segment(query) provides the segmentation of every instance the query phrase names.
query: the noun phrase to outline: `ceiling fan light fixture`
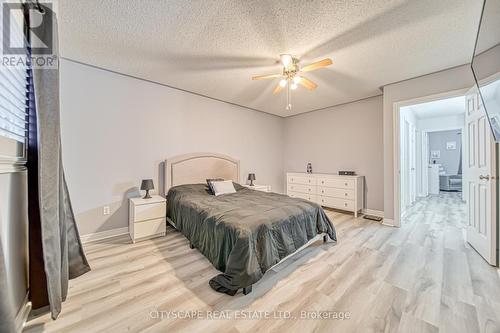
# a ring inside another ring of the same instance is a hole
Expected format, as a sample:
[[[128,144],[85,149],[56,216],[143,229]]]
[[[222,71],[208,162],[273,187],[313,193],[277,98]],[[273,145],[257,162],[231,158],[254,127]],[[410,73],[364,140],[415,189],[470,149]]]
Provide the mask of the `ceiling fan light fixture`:
[[[281,74],[270,74],[253,76],[251,80],[256,80],[280,78],[280,81],[273,91],[274,96],[284,90],[285,90],[287,95],[286,98],[286,109],[291,111],[292,107],[291,99],[292,95],[292,90],[296,90],[299,84],[308,89],[309,90],[313,90],[317,88],[317,84],[305,77],[299,76],[304,72],[314,71],[329,66],[333,64],[332,60],[328,58],[315,62],[305,66],[299,66],[299,59],[295,58],[290,54],[280,54],[280,61],[283,66]]]
[[[287,69],[293,64],[293,57],[289,54],[281,54],[280,57],[280,59],[282,63],[286,70]]]

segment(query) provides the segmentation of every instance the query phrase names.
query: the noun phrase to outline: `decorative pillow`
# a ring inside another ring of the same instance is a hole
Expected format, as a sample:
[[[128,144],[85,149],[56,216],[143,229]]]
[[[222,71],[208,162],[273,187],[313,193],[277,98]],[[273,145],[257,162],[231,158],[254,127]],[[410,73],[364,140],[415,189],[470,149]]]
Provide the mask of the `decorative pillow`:
[[[210,183],[212,184],[214,191],[214,195],[217,196],[224,194],[236,193],[236,191],[232,181],[230,180],[226,180],[228,181],[214,181]]]
[[[207,184],[209,188],[209,191],[212,195],[215,194],[213,187],[211,183],[214,181],[224,181],[224,179],[220,178],[215,178],[213,179],[206,179]]]

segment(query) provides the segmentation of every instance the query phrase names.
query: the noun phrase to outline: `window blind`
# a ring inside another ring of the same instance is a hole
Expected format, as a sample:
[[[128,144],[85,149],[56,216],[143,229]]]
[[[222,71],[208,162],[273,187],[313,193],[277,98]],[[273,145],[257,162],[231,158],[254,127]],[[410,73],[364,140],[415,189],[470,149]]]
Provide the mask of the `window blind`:
[[[29,83],[27,63],[28,55],[27,51],[23,54],[3,55],[16,61],[2,61],[0,64],[0,156],[4,158],[13,158],[17,159],[25,157],[27,131],[28,81]],[[10,28],[10,45],[23,45],[24,35],[20,26],[13,19]],[[8,45],[2,44],[4,48]]]

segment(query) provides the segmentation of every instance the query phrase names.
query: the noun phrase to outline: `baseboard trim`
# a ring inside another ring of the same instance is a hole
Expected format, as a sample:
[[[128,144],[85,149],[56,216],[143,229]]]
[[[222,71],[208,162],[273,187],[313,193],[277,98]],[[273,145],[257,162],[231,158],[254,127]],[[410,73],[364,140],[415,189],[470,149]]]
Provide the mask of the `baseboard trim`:
[[[382,224],[383,225],[387,226],[394,227],[394,219],[384,218]]]
[[[84,243],[89,243],[106,239],[124,235],[129,233],[128,227],[124,227],[122,228],[117,228],[100,232],[94,233],[89,234],[80,236],[81,242]]]
[[[368,215],[372,215],[384,218],[384,212],[379,210],[369,209],[363,209],[362,212],[363,214]]]
[[[22,332],[24,327],[26,323],[32,307],[32,303],[28,300],[28,294],[26,294],[24,301],[15,318],[15,324],[17,333],[18,332]]]

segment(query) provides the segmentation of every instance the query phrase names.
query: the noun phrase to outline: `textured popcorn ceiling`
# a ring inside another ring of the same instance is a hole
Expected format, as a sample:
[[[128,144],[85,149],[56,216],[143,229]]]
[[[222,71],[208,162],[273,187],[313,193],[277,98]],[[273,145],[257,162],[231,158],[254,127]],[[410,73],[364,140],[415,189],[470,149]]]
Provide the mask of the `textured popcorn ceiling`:
[[[470,62],[473,50],[481,8],[481,0],[359,0],[355,1],[313,0],[209,0],[199,1],[177,0],[66,0],[59,3],[59,11],[61,56],[70,59],[169,85],[240,105],[283,116],[296,114],[381,94],[380,86]],[[273,95],[272,91],[279,80],[253,81],[249,78],[254,75],[280,72],[279,53],[290,53],[302,59],[302,65],[330,56],[335,63],[329,68],[307,73],[307,77],[319,84],[318,88],[311,92],[302,87],[293,92],[293,111],[285,111],[285,94]]]

